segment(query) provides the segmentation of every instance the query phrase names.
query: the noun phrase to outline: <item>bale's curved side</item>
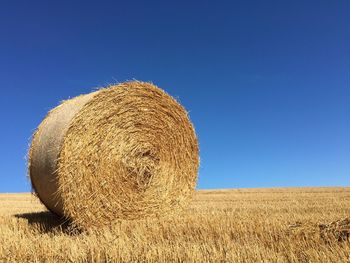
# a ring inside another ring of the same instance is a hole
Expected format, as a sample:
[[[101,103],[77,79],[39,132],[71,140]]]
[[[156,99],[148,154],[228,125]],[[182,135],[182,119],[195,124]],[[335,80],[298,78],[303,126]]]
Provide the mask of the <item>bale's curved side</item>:
[[[71,120],[80,109],[92,98],[95,93],[91,93],[86,95],[82,95],[69,100],[67,100],[49,112],[36,131],[33,137],[29,152],[29,173],[33,188],[33,189],[43,204],[50,210],[58,215],[63,216],[63,201],[58,191],[57,170],[57,162],[63,138]]]

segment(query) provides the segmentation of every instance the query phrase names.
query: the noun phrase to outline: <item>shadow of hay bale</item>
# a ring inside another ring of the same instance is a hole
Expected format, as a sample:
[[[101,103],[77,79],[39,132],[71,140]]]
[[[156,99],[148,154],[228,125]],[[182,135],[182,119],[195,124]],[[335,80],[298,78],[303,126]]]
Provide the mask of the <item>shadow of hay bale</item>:
[[[31,227],[32,229],[41,233],[55,233],[59,232],[71,235],[74,235],[80,233],[78,230],[73,227],[69,221],[61,217],[60,217],[53,213],[48,211],[39,212],[27,213],[16,214],[15,217],[21,219],[25,219]]]

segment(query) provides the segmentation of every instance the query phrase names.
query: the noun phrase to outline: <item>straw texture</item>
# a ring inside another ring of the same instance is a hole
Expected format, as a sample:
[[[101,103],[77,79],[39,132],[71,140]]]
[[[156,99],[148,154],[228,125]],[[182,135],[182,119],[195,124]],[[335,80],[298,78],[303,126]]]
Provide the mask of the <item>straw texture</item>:
[[[34,189],[42,202],[51,210],[70,219],[77,225],[84,228],[105,225],[119,219],[135,219],[153,216],[160,216],[176,212],[187,204],[193,193],[196,185],[199,162],[197,138],[194,129],[184,108],[170,96],[152,84],[143,82],[133,81],[110,87],[66,101],[48,114],[34,135],[29,154],[29,171]]]

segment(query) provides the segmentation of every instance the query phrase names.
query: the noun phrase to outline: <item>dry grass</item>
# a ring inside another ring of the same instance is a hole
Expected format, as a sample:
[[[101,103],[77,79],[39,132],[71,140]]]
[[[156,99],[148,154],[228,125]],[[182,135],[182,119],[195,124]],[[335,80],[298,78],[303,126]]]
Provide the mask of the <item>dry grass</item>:
[[[48,211],[29,194],[0,194],[0,261],[19,262],[68,262],[134,261],[141,262],[224,262],[350,262],[349,221],[336,221],[350,216],[350,188],[294,188],[292,189],[259,189],[198,191],[192,204],[185,214],[169,218],[119,222],[115,227],[99,229],[99,231],[78,233],[73,231],[67,223],[62,222]]]

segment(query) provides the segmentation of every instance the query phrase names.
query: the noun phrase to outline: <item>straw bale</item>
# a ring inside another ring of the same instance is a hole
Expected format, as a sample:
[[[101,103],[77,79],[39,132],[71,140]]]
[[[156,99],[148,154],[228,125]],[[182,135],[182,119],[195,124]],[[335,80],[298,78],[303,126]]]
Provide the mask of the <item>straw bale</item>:
[[[70,219],[77,225],[84,228],[105,225],[119,219],[136,219],[171,214],[185,207],[191,198],[196,185],[199,162],[198,143],[194,129],[185,110],[175,99],[153,84],[137,81],[133,81],[107,87],[86,95],[82,95],[64,102],[50,112],[40,125],[33,137],[29,153],[29,173],[34,190],[42,202],[53,212]]]

